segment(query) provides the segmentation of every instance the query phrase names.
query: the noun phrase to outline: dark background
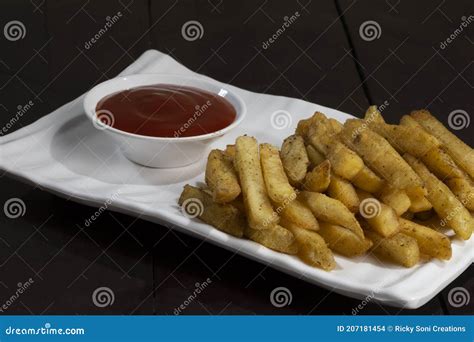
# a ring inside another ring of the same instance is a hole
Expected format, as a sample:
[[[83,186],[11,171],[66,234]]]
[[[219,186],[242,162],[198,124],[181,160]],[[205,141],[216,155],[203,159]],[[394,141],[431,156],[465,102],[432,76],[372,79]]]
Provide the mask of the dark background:
[[[257,1],[194,1],[110,0],[104,1],[2,0],[0,7],[0,28],[12,20],[20,20],[26,28],[26,37],[12,42],[0,35],[0,125],[4,126],[14,115],[18,106],[33,101],[34,105],[9,132],[27,125],[90,89],[93,85],[113,77],[148,49],[154,48],[169,54],[191,69],[225,82],[254,91],[296,97],[361,116],[369,104],[390,103],[384,114],[393,122],[413,109],[427,108],[445,123],[450,112],[460,109],[473,114],[473,64],[474,22],[443,50],[439,46],[462,22],[462,18],[473,14],[473,0],[447,1],[442,0],[428,1],[389,0],[385,1],[302,0],[295,2]],[[26,215],[12,220],[2,214],[0,218],[0,304],[16,291],[17,283],[33,278],[34,284],[7,310],[6,314],[171,314],[193,291],[196,283],[202,283],[209,277],[213,282],[182,314],[349,314],[360,302],[311,285],[222,249],[149,222],[107,211],[88,229],[80,225],[96,210],[55,196],[2,175],[0,179],[0,203],[17,196],[26,203]],[[400,310],[370,302],[359,314],[470,314],[474,312],[472,304],[458,308],[452,307],[446,299],[450,289],[461,286],[474,294],[473,266],[425,306],[417,310]],[[287,287],[293,294],[293,303],[283,308],[275,308],[269,301],[270,291],[279,286]],[[105,308],[96,308],[91,299],[93,291],[100,286],[112,288],[116,302]],[[296,10],[300,13],[299,19],[265,51],[261,46],[282,24],[285,16],[291,16]],[[181,25],[190,20],[198,20],[204,28],[203,38],[190,42],[181,36]],[[372,41],[362,40],[358,28],[367,20],[375,20],[381,27],[381,37]],[[88,50],[84,46],[104,25],[107,17],[119,12],[124,16]],[[472,147],[474,139],[471,126],[455,132]]]

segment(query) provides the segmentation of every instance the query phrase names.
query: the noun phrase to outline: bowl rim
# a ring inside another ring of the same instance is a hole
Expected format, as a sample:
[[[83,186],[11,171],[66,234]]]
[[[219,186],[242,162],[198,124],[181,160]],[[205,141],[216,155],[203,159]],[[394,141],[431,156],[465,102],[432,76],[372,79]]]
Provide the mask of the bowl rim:
[[[98,101],[93,101],[92,97],[98,97],[95,93],[101,91],[101,88],[114,83],[126,81],[129,79],[139,79],[148,76],[163,76],[190,81],[189,86],[193,86],[202,89],[199,85],[193,84],[192,82],[209,85],[211,87],[220,87],[225,89],[234,99],[239,105],[241,110],[231,103],[236,111],[236,118],[231,124],[217,131],[200,135],[184,137],[158,137],[150,136],[127,132],[105,124],[103,130],[118,134],[126,137],[130,137],[147,140],[158,141],[181,142],[185,142],[203,140],[214,138],[223,135],[237,126],[245,119],[247,109],[246,105],[242,98],[235,92],[229,89],[227,84],[216,81],[203,77],[191,76],[169,73],[143,73],[141,74],[134,74],[119,76],[100,83],[96,85],[88,91],[83,100],[83,106],[86,116],[91,120],[95,120],[95,109],[98,102],[101,99],[120,90],[116,90],[102,95]],[[121,90],[131,89],[142,85],[136,85],[132,87],[125,87]],[[89,110],[92,103],[94,110]],[[172,82],[166,81],[168,83],[173,84]],[[142,84],[146,85],[147,83]]]

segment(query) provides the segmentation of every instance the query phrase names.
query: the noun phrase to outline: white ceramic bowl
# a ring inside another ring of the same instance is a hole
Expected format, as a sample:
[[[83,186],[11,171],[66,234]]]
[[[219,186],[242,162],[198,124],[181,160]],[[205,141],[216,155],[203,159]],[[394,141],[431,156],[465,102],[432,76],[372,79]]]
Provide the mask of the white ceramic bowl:
[[[84,99],[84,106],[85,112],[96,128],[113,137],[121,147],[122,152],[129,160],[145,166],[159,168],[170,168],[186,166],[195,162],[204,157],[211,142],[239,125],[246,115],[246,106],[242,99],[236,94],[231,91],[224,85],[203,78],[166,74],[137,74],[111,79],[96,86],[88,92]],[[160,83],[196,87],[222,96],[232,104],[236,111],[236,118],[232,124],[216,132],[197,136],[185,137],[153,137],[129,133],[112,127],[97,119],[96,106],[101,99],[110,94],[135,87]]]

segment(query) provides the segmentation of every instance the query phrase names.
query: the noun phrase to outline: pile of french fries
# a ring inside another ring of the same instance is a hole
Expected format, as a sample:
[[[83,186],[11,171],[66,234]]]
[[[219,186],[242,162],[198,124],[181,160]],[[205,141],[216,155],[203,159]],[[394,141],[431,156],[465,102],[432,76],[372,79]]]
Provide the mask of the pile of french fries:
[[[255,138],[248,136],[239,136],[234,145],[228,145],[225,150],[214,150],[209,153],[205,176],[207,187],[201,188],[185,185],[178,204],[183,205],[191,199],[199,201],[202,207],[197,217],[214,227],[237,237],[244,237],[279,252],[296,255],[307,264],[329,271],[336,267],[333,252],[348,257],[360,256],[369,252],[380,259],[411,268],[422,260],[434,258],[444,260],[451,259],[451,238],[469,239],[474,229],[474,151],[454,135],[426,110],[415,111],[403,117],[398,125],[387,124],[376,106],[371,106],[363,119],[350,119],[343,124],[318,112],[311,117],[299,122],[295,134],[285,139],[280,149],[267,143],[259,144]]]

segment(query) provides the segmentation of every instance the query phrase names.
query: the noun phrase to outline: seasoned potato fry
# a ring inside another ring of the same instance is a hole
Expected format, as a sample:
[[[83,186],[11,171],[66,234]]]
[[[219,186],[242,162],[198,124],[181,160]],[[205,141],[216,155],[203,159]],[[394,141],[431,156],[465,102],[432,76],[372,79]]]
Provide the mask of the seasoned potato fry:
[[[426,110],[419,110],[411,113],[411,116],[430,133],[442,142],[443,146],[453,159],[462,169],[468,173],[471,178],[474,178],[474,150],[458,138],[452,133],[439,121]]]
[[[384,181],[378,176],[369,168],[365,165],[356,175],[356,176],[351,179],[351,182],[357,187],[363,190],[371,193],[375,193],[381,190],[384,185]]]
[[[184,212],[191,217],[198,217],[203,221],[222,231],[238,237],[242,237],[244,228],[246,225],[246,220],[244,214],[231,204],[223,204],[215,203],[210,195],[201,189],[186,184],[178,201],[178,202]]]
[[[438,148],[440,144],[439,141],[424,130],[416,127],[403,125],[390,125],[383,122],[383,119],[378,119],[374,120],[365,120],[369,127],[374,131],[383,137],[400,153],[409,153],[417,157],[421,157],[427,152],[434,148]],[[375,106],[371,106],[366,114],[366,116],[382,117]]]
[[[350,180],[354,177],[361,171],[364,166],[364,164],[362,160],[356,153],[352,151],[343,144],[336,140],[328,147],[327,157],[330,162],[333,169],[335,173],[346,179]]]
[[[304,229],[296,225],[291,222],[287,222],[282,218],[282,225],[293,233],[298,246],[298,255],[302,260],[310,265],[318,267],[328,271],[334,269],[336,265],[333,254],[322,237],[318,233]]]
[[[279,222],[279,218],[273,209],[270,200],[267,195],[261,168],[257,142],[255,138],[247,136],[242,136],[236,139],[236,147],[235,164],[240,181],[247,217],[250,227],[254,229],[266,229]]]
[[[432,257],[444,260],[448,260],[452,257],[451,241],[447,236],[432,229],[405,219],[400,219],[400,224],[401,232],[416,239],[421,253],[428,255]]]
[[[275,204],[282,207],[284,204],[296,199],[296,193],[292,186],[291,186],[285,173],[278,149],[270,144],[260,144],[260,157],[263,175],[268,195]]]
[[[295,131],[295,134],[300,136],[304,138],[307,137],[309,129],[312,124],[312,118],[307,118],[309,119],[304,119],[299,121],[297,125],[297,127]]]
[[[387,205],[394,209],[397,215],[400,216],[404,213],[410,208],[411,202],[409,197],[405,191],[403,190],[392,188],[394,187],[387,186],[380,191],[379,196],[380,200]]]
[[[431,150],[426,153],[420,158],[429,169],[433,173],[442,180],[447,180],[453,178],[468,178],[464,171],[459,168],[454,161],[446,151],[439,147]]]
[[[364,127],[361,120],[350,119],[345,122],[343,130],[340,135],[344,143],[354,150],[362,157],[369,167],[381,176],[386,179],[389,184],[396,188],[400,189],[415,188],[422,189],[422,182],[419,177],[388,142],[382,137],[368,128]]]
[[[274,226],[261,230],[262,229],[257,230],[246,226],[244,232],[245,236],[254,241],[266,247],[274,250],[280,252],[288,254],[296,254],[298,251],[298,247],[294,237],[293,233],[279,225],[274,225]]]
[[[284,140],[281,149],[281,158],[286,173],[290,182],[294,186],[299,186],[304,179],[309,165],[309,161],[305,146],[304,141],[302,137],[298,135],[292,135]]]
[[[300,199],[296,199],[281,207],[282,210],[280,211],[281,217],[285,219],[287,222],[291,222],[297,225],[302,228],[315,231],[319,230],[319,226],[318,222],[307,205],[299,200]]]
[[[348,181],[336,175],[332,174],[330,178],[330,182],[327,193],[330,197],[338,200],[344,204],[350,211],[354,213],[358,212],[360,202],[355,189],[353,185]]]
[[[330,249],[339,254],[349,257],[355,257],[366,253],[368,249],[372,246],[372,242],[368,238],[361,239],[351,231],[343,227],[325,222],[320,222],[320,231],[318,232],[324,239],[327,243]]]
[[[340,131],[334,129],[334,125],[321,113],[316,113],[312,118],[312,123],[307,132],[307,137],[308,141],[314,148],[325,156],[331,163],[334,173],[346,179],[352,179],[364,166],[362,159],[354,152],[340,142],[337,136]]]
[[[469,179],[463,178],[453,178],[445,181],[447,185],[456,196],[463,205],[467,209],[474,212],[474,188],[473,183]]]
[[[318,151],[311,145],[306,145],[306,149],[308,157],[310,161],[310,163],[313,168],[315,167],[326,160],[325,156]]]
[[[225,151],[224,151],[227,156],[233,160],[235,158],[235,154],[236,150],[235,145],[229,144],[228,146],[227,144]]]
[[[331,180],[331,172],[330,161],[326,160],[313,168],[313,170],[307,173],[302,187],[306,190],[314,192],[325,192],[329,185]]]
[[[411,166],[422,178],[428,191],[427,197],[437,214],[444,220],[446,225],[452,228],[460,238],[467,240],[471,235],[474,228],[474,221],[469,212],[463,205],[454,195],[446,185],[437,178],[427,169],[425,165],[414,157],[406,153],[404,157]]]
[[[318,220],[321,220],[330,223],[342,226],[354,232],[359,238],[363,239],[364,235],[359,223],[352,212],[341,202],[337,200],[320,193],[304,191],[302,193],[302,197]]]
[[[241,192],[241,190],[236,173],[234,169],[232,160],[222,151],[216,149],[211,151],[208,157],[205,174],[205,181],[212,193],[213,200],[218,203],[225,203],[233,201]]]
[[[357,189],[357,193],[360,200],[359,212],[367,224],[366,226],[384,237],[391,236],[399,232],[399,221],[394,209],[379,201],[370,194],[359,189]]]
[[[408,189],[407,194],[410,199],[410,204],[409,211],[413,213],[423,212],[431,209],[432,208],[432,204],[430,202],[425,196],[420,194],[416,192],[410,192]]]
[[[406,267],[412,267],[419,262],[420,256],[419,248],[416,240],[410,236],[400,233],[394,235],[390,237],[384,237],[372,231],[366,231],[367,237],[373,241],[373,245],[372,250],[374,254],[381,258]]]

